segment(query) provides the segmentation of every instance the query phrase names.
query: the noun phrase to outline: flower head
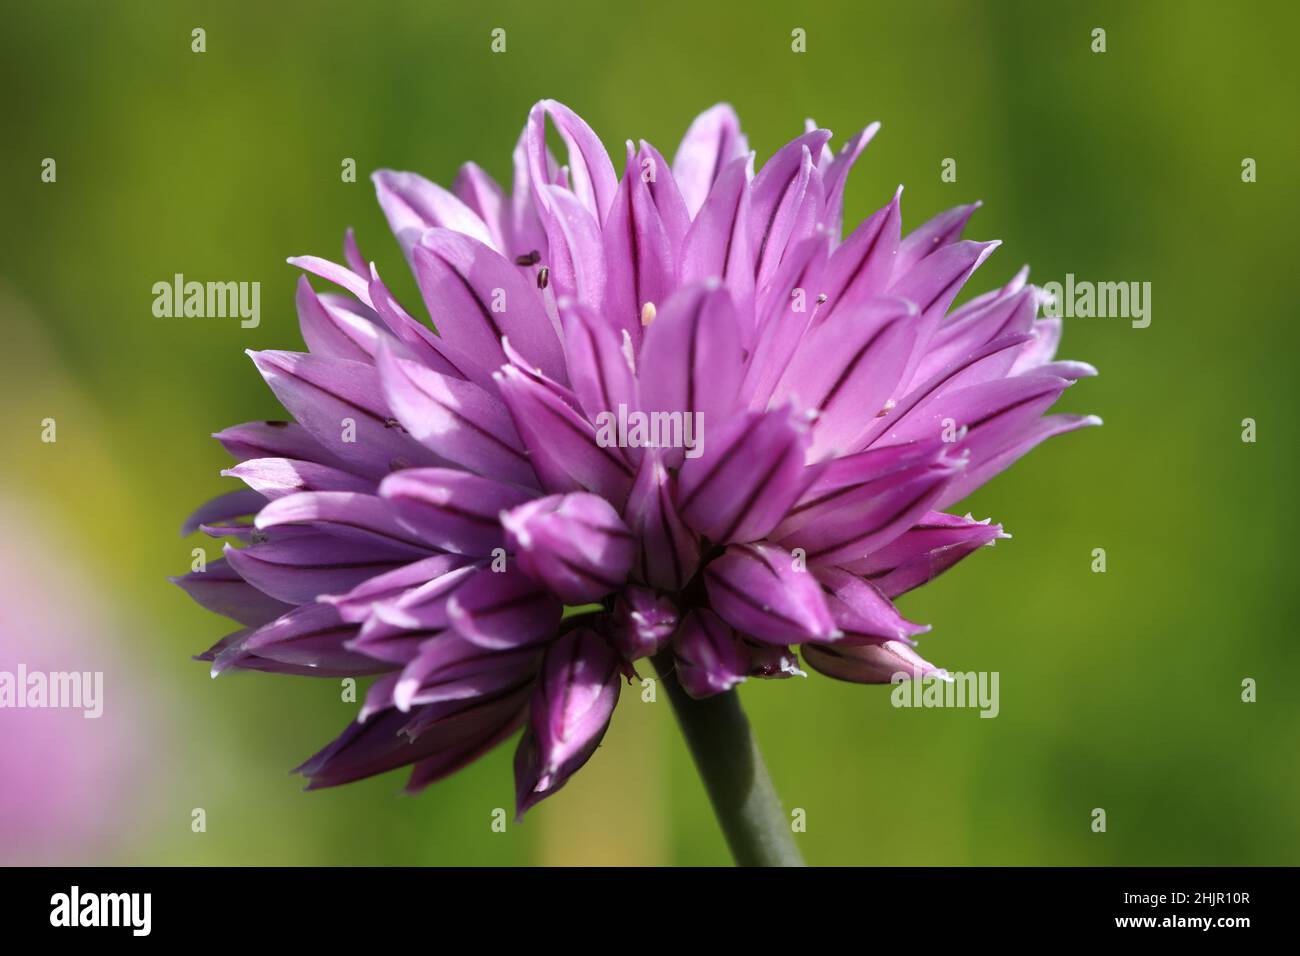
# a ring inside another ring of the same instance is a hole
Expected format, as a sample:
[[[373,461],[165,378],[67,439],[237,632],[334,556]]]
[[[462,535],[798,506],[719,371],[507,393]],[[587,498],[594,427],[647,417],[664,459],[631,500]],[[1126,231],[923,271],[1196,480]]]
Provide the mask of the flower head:
[[[649,143],[628,144],[621,178],[592,130],[566,106],[546,100],[534,106],[515,151],[511,192],[468,163],[449,191],[412,173],[377,172],[378,199],[416,279],[431,325],[398,302],[348,232],[341,264],[306,255],[289,261],[334,289],[300,279],[296,304],[308,352],[254,352],[253,361],[293,420],[238,424],[215,436],[238,462],[226,472],[248,485],[202,506],[185,527],[233,539],[223,559],[179,581],[198,602],[243,626],[202,656],[213,667],[329,677],[375,675],[359,715],[339,738],[299,768],[313,787],[332,786],[411,764],[413,790],[454,772],[523,726],[515,767],[520,813],[560,788],[597,748],[616,707],[621,682],[649,655],[693,697],[721,693],[749,678],[800,675],[798,645],[807,665],[838,679],[872,684],[936,671],[912,648],[926,628],[904,620],[891,602],[1002,535],[1000,526],[945,511],[1046,438],[1099,420],[1043,413],[1090,366],[1054,360],[1060,320],[1036,317],[1042,299],[1025,274],[954,309],[955,296],[998,244],[960,238],[975,206],[957,207],[902,235],[899,193],[841,240],[842,195],[848,171],[877,129],[873,124],[833,153],[828,131],[810,127],[757,168],[732,109],[716,105],[693,122],[670,165]],[[548,121],[568,151],[564,166],[545,147]]]

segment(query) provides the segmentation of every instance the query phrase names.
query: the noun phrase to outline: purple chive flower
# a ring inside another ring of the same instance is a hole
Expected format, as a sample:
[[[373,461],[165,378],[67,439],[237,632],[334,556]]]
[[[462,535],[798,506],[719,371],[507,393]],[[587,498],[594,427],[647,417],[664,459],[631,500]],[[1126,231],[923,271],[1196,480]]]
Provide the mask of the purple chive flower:
[[[875,123],[832,152],[829,131],[811,127],[758,166],[730,106],[716,105],[693,122],[670,165],[649,143],[627,143],[621,176],[595,133],[568,107],[546,100],[533,107],[515,152],[510,191],[468,163],[448,190],[412,173],[375,173],[379,202],[414,275],[424,314],[399,303],[348,231],[341,263],[299,256],[298,314],[308,352],[260,351],[251,358],[293,420],[240,424],[215,435],[237,462],[225,472],[248,486],[204,504],[184,527],[231,539],[223,558],[177,580],[196,601],[240,626],[203,656],[217,673],[233,668],[330,677],[374,675],[360,714],[338,739],[299,768],[315,789],[411,765],[413,791],[457,770],[523,727],[515,762],[519,813],[561,788],[599,746],[633,663],[645,657],[693,698],[721,694],[748,678],[803,674],[799,660],[838,680],[873,683],[937,672],[912,647],[927,628],[904,620],[891,602],[1003,535],[1001,526],[945,510],[1049,437],[1099,422],[1095,417],[1043,414],[1091,366],[1054,360],[1061,322],[1037,317],[1041,297],[1021,269],[1010,281],[953,309],[957,294],[998,245],[961,238],[975,205],[944,212],[904,236],[899,193],[841,238],[843,186]],[[544,145],[549,121],[568,153],[562,165]]]

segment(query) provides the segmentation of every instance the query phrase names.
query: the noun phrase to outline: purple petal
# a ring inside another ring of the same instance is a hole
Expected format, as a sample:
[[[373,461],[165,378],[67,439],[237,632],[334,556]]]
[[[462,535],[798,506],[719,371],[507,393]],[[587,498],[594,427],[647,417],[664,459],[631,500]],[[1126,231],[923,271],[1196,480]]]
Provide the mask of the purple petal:
[[[537,673],[541,654],[535,648],[512,651],[487,651],[451,633],[447,633],[426,642],[416,657],[406,665],[393,688],[392,703],[400,710],[407,711],[416,706],[502,694],[530,684]]]
[[[399,354],[409,354],[437,373],[460,379],[476,379],[481,385],[490,386],[490,367],[484,366],[418,321],[399,303],[381,279],[375,266],[371,263],[368,294],[379,317],[401,344],[402,349],[395,350]],[[381,341],[379,351],[383,350],[385,343]]]
[[[474,579],[481,569],[475,565],[460,565],[448,568],[430,568],[434,575],[417,586],[404,590],[392,601],[375,600],[370,603],[369,613],[351,647],[376,659],[402,664],[408,663],[417,656],[422,646],[430,639],[449,632],[451,627],[450,601],[457,593]]]
[[[268,504],[258,515],[254,524],[261,530],[290,526],[305,526],[345,539],[389,547],[397,554],[405,554],[416,558],[428,555],[432,549],[409,531],[398,521],[392,505],[380,497],[349,492],[305,492],[278,499]]]
[[[759,298],[755,344],[740,393],[749,397],[749,407],[757,411],[767,406],[773,390],[786,369],[817,308],[816,295],[826,263],[828,239],[823,236],[807,240],[788,255],[780,273]]]
[[[977,521],[969,516],[960,517],[939,512],[929,512],[904,533],[885,546],[856,561],[845,564],[844,568],[854,574],[862,576],[889,598],[894,598],[931,580],[979,548],[990,544],[1004,535],[1001,525]]]
[[[607,152],[594,132],[575,112],[559,102],[550,99],[540,101],[531,108],[526,129],[528,161],[534,189],[544,210],[556,200],[543,187],[551,182],[545,167],[545,121],[548,115],[568,150],[568,171],[573,194],[597,224],[605,221],[617,191],[618,181]]]
[[[735,628],[759,640],[780,644],[795,644],[810,640],[834,640],[839,636],[817,578],[788,552],[769,544],[733,545],[704,569],[705,581],[712,608]]]
[[[278,457],[248,459],[232,468],[223,470],[221,475],[240,478],[253,490],[271,500],[306,491],[350,491],[362,493],[373,493],[376,484],[373,480],[362,478],[340,469],[310,461]]]
[[[848,238],[834,250],[827,263],[821,289],[828,300],[818,313],[814,324],[825,323],[842,308],[846,313],[852,307],[884,293],[889,285],[900,240],[901,218],[899,206],[901,186],[891,201],[860,224]]]
[[[427,230],[439,227],[462,233],[491,247],[493,239],[486,225],[478,215],[451,192],[415,173],[380,170],[372,175],[379,201],[392,231],[409,257],[413,247]]]
[[[526,574],[543,583],[565,603],[577,605],[596,601],[622,586],[631,567],[635,546],[634,538],[613,507],[602,498],[586,493],[547,496],[521,505],[501,514],[500,521],[519,566]]]
[[[604,309],[603,297],[607,284],[607,269],[600,227],[597,221],[572,193],[558,186],[543,186],[538,194],[547,197],[548,204],[543,216],[549,250],[549,281],[557,296],[570,297],[597,309]],[[613,314],[610,321],[638,337],[639,324],[631,322],[627,316]]]
[[[828,595],[828,604],[836,625],[844,634],[843,641],[849,643],[878,643],[889,640],[908,642],[915,635],[927,632],[931,628],[907,621],[877,587],[855,575],[837,568],[827,568],[817,571],[818,577]]]
[[[588,420],[594,423],[602,412],[616,414],[620,404],[632,410],[637,407],[637,383],[616,331],[600,314],[582,304],[566,300],[561,305],[563,320],[568,377]]]
[[[684,288],[663,304],[646,333],[639,360],[641,410],[648,413],[663,412],[670,416],[666,421],[679,422],[684,445],[688,427],[692,430],[695,448],[685,449],[679,446],[664,452],[667,464],[674,467],[685,454],[694,459],[702,450],[706,430],[718,429],[738,404],[738,393],[743,373],[743,356],[737,319],[728,292],[711,281]]]
[[[526,712],[527,690],[501,696],[469,701],[448,702],[423,708],[414,716],[393,709],[363,722],[354,722],[336,740],[295,770],[309,779],[308,789],[318,789],[352,782],[410,764],[416,765],[407,791],[415,791],[469,763],[515,729]],[[410,732],[418,721],[420,733]]]
[[[830,140],[831,132],[817,128],[796,138],[776,152],[763,166],[754,179],[752,186],[752,216],[750,224],[750,239],[756,254],[756,285],[761,290],[776,274],[787,247],[793,247],[807,237],[822,211],[824,192],[812,157],[820,155],[822,147]]]
[[[330,301],[316,294],[306,276],[300,276],[296,298],[296,303],[302,336],[312,354],[355,361],[369,361],[378,346],[379,337],[384,334],[373,321],[341,306],[341,300]]]
[[[664,222],[646,176],[663,177],[668,181],[660,188],[665,191],[672,187],[671,177],[658,155],[645,145],[636,153],[629,141],[626,170],[602,231],[607,272],[603,314],[614,326],[634,332],[640,324],[644,304],[664,302],[674,288],[677,255],[685,229],[685,221]]]
[[[350,590],[372,576],[386,573],[409,563],[409,555],[405,550],[340,538],[325,534],[307,534],[256,544],[240,549],[227,545],[225,549],[226,560],[250,584],[277,599],[294,604],[314,602],[320,594]]]
[[[447,606],[447,612],[454,629],[471,642],[489,649],[509,649],[543,643],[553,636],[561,618],[562,606],[546,589],[520,570],[508,566],[503,572],[483,568],[453,595]]]
[[[666,646],[678,624],[678,612],[671,600],[647,588],[629,587],[624,590],[616,600],[609,624],[609,639],[625,661],[632,662],[656,654]]]
[[[816,670],[828,676],[844,681],[867,684],[892,683],[896,677],[914,679],[931,675],[944,676],[946,672],[925,661],[908,644],[898,641],[889,641],[884,643],[859,645],[839,644],[832,646],[809,643],[802,646],[804,660]]]
[[[547,650],[530,705],[529,729],[516,756],[517,811],[520,816],[533,806],[558,790],[594,753],[607,729],[621,690],[620,659],[604,638],[589,628],[576,628],[563,635]]]
[[[1038,371],[1013,378],[999,378],[967,387],[942,389],[901,416],[889,433],[889,442],[943,439],[956,445],[958,449],[969,448],[977,462],[979,453],[989,447],[991,441],[996,447],[1002,434],[1011,433],[1036,418],[1053,403],[1070,384],[1070,380]],[[957,440],[964,428],[970,433],[968,438]]]
[[[777,526],[805,489],[804,461],[809,444],[808,419],[787,406],[767,412],[745,414],[731,419],[709,438],[703,457],[687,459],[680,472],[678,494],[680,512],[686,523],[717,545],[761,539]]]
[[[362,363],[289,352],[265,351],[248,353],[280,401],[311,435],[336,457],[364,475],[379,476],[387,473],[395,462],[407,465],[437,465],[443,463],[400,428],[383,400],[376,368]]]
[[[344,620],[356,623],[365,622],[377,604],[394,602],[405,594],[468,563],[468,559],[458,555],[440,554],[408,564],[389,572],[372,577],[344,594],[322,596],[319,600],[335,606]]]
[[[748,154],[748,144],[734,110],[729,104],[721,103],[702,113],[694,120],[684,136],[674,156],[672,172],[691,216],[696,216],[722,172],[731,162]]]
[[[462,165],[452,186],[452,192],[474,213],[483,221],[492,240],[491,246],[504,254],[509,254],[512,246],[510,241],[511,223],[506,197],[501,187],[488,173],[475,163],[467,162]]]
[[[241,669],[244,665],[243,658],[249,655],[318,672],[323,676],[336,676],[340,674],[363,675],[387,670],[389,666],[348,649],[346,645],[357,632],[356,626],[344,622],[333,608],[319,604],[309,604],[297,608],[248,634],[242,641],[230,646],[217,655],[212,668],[214,676],[229,668]]]
[[[230,455],[240,461],[264,458],[283,458],[305,460],[338,466],[343,465],[342,461],[331,454],[299,424],[286,421],[259,421],[232,426],[214,435]]]
[[[899,278],[909,272],[926,257],[943,248],[958,241],[967,222],[982,203],[975,203],[956,207],[940,214],[916,229],[903,240],[897,255],[894,276]]]
[[[520,506],[534,496],[530,492],[486,478],[451,469],[409,469],[388,476],[380,485],[379,494],[393,503],[398,521],[432,547],[467,555],[487,556],[506,543],[499,516],[501,511]]]
[[[911,270],[901,274],[896,263],[894,280],[887,291],[889,295],[912,300],[926,319],[935,322],[946,313],[953,300],[976,269],[1000,245],[1000,241],[980,242],[965,240],[944,246],[921,261]]]
[[[977,353],[983,346],[1008,336],[1023,336],[1033,330],[1037,290],[1027,288],[1016,294],[1000,298],[977,310],[965,311],[960,317],[955,314],[940,326],[931,342],[926,356],[917,368],[916,379],[925,380],[949,366]],[[1006,374],[1018,354],[1023,354],[1023,350],[1007,355],[1004,368],[998,375]]]
[[[750,650],[728,624],[709,610],[697,609],[687,614],[672,641],[676,678],[690,696],[697,699],[723,693],[747,679],[751,672],[752,660]]]
[[[240,518],[256,513],[266,504],[266,497],[254,489],[238,489],[218,496],[210,500],[191,513],[183,524],[180,532],[182,537],[199,530],[200,526],[235,518]]]
[[[383,394],[396,417],[413,437],[435,452],[440,457],[487,477],[536,488],[538,481],[507,409],[499,400],[474,383],[443,375],[381,349],[378,365]]]
[[[448,229],[434,229],[425,233],[412,251],[414,269],[428,312],[440,335],[460,353],[474,357],[479,366],[490,371],[506,361],[501,345],[502,336],[508,336],[512,345],[535,366],[551,377],[564,382],[565,373],[562,349],[535,287],[525,279],[518,267],[485,244]]]
[[[507,365],[496,375],[498,389],[528,450],[532,464],[546,490],[557,492],[587,490],[621,506],[632,483],[632,468],[617,448],[602,446],[592,425],[575,408],[576,398],[554,384],[525,373],[514,365]]]
[[[749,236],[751,156],[736,158],[723,168],[683,241],[678,264],[679,281],[684,284],[711,279],[720,280],[730,293],[739,316],[750,317],[754,297],[754,258]],[[742,331],[746,345],[754,333],[752,322],[746,321]]]
[[[956,478],[936,503],[936,507],[942,508],[962,499],[1047,439],[1082,428],[1101,425],[1103,420],[1094,415],[1054,415],[1041,419],[1026,427],[1017,430],[1014,439],[1000,441],[995,447],[984,450],[963,475]]]
[[[773,535],[785,548],[801,548],[808,564],[822,566],[839,564],[857,559],[879,548],[901,534],[932,507],[949,482],[962,470],[963,462],[959,457],[939,451],[931,458],[881,478],[861,478],[852,474],[836,477],[829,483],[815,485]]]
[[[699,561],[699,543],[697,537],[683,522],[673,499],[673,482],[658,450],[652,449],[642,459],[636,482],[629,496],[625,519],[639,542],[633,571],[637,577],[654,587],[671,591],[680,590],[693,577]]]
[[[989,343],[918,384],[910,384],[899,399],[890,401],[872,426],[858,443],[862,447],[893,444],[901,440],[904,424],[919,410],[923,413],[929,404],[942,397],[973,385],[1003,378],[1007,367],[1019,348],[1028,340],[1026,335],[1008,335]]]
[[[810,455],[815,458],[857,447],[862,436],[875,424],[875,418],[911,368],[917,348],[918,318],[914,304],[903,299],[879,298],[840,314],[835,321],[818,325],[807,333],[772,395],[773,402],[792,399],[816,413]]]
[[[1055,357],[1063,333],[1063,321],[1058,317],[1048,317],[1033,321],[1030,331],[1033,337],[1019,352],[1008,374],[1019,374],[1036,369],[1049,362]]]
[[[879,122],[873,122],[848,140],[825,167],[823,174],[826,195],[824,216],[827,227],[835,238],[841,234],[843,193],[848,174],[859,156],[881,127]]]
[[[245,581],[224,558],[207,562],[205,570],[201,572],[193,571],[170,580],[179,586],[198,604],[208,610],[227,617],[247,626],[256,627],[267,623],[292,609],[292,605],[276,600]]]

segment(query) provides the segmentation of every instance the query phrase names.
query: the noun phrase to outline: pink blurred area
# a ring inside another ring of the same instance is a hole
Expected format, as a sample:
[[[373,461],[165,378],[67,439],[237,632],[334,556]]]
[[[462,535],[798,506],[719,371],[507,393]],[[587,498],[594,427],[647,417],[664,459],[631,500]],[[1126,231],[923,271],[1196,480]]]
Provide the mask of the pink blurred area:
[[[142,802],[137,797],[147,785],[149,734],[132,690],[140,683],[114,625],[114,612],[96,587],[86,548],[58,541],[17,502],[0,496],[0,525],[7,531],[0,552],[0,671],[16,675],[21,664],[30,672],[102,672],[102,715],[88,719],[82,709],[0,707],[0,864],[79,864],[104,862],[122,849],[124,835],[132,833]]]

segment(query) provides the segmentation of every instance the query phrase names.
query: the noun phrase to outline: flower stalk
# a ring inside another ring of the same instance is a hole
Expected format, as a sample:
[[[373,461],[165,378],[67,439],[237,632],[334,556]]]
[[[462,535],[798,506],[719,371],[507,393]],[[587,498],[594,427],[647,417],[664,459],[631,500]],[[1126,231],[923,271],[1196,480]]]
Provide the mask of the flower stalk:
[[[672,674],[673,662],[670,654],[656,655],[654,663],[684,735],[737,866],[805,866],[790,825],[735,690],[698,700],[690,697]]]

